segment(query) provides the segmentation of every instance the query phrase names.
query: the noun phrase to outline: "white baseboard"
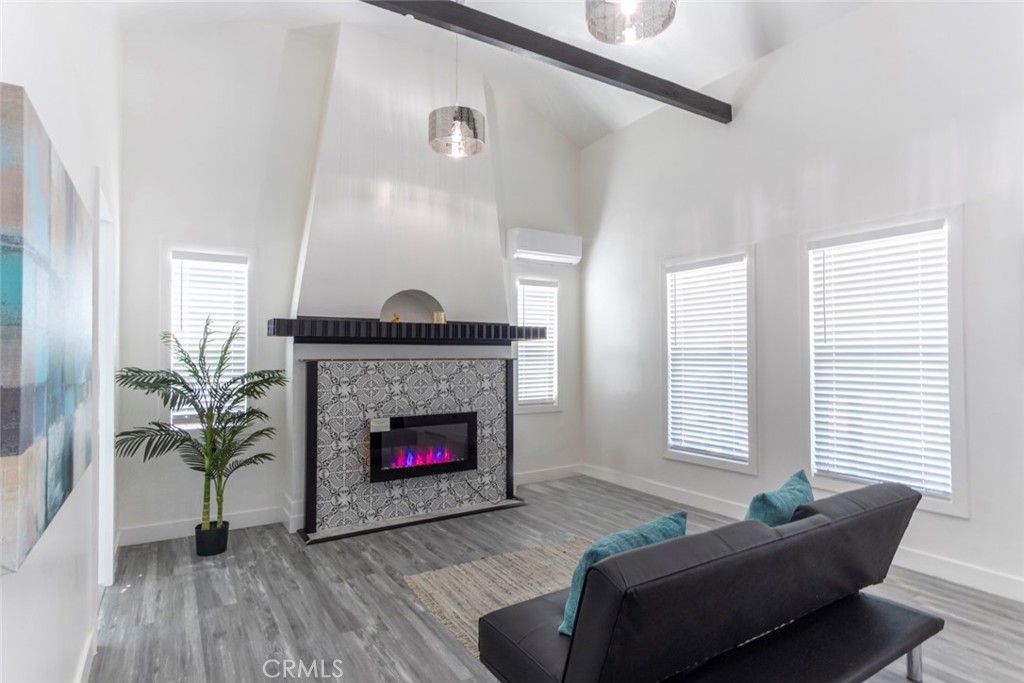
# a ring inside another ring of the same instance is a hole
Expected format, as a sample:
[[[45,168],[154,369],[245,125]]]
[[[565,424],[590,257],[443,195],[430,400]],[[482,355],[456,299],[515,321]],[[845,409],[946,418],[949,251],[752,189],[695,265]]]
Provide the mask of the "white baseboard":
[[[84,646],[79,658],[75,679],[76,683],[88,683],[90,675],[92,663],[96,652],[96,628],[90,630]]]
[[[711,496],[691,490],[669,485],[604,467],[584,464],[581,469],[582,474],[673,501],[681,504],[736,520],[743,519],[747,510],[747,505]]]
[[[199,521],[194,518],[191,518],[131,527],[121,527],[119,541],[120,545],[131,545],[193,536],[195,526]],[[282,522],[282,509],[278,507],[267,508],[229,513],[225,515],[226,521],[230,522],[232,528],[236,529]]]
[[[898,551],[894,560],[894,565],[1002,597],[1024,602],[1024,579],[963,562],[902,546]],[[581,470],[582,474],[670,500],[687,506],[721,515],[733,519],[741,519],[746,515],[747,505],[734,502],[617,471],[609,468],[583,464]]]
[[[893,563],[894,565],[1002,597],[1024,602],[1024,578],[1017,577],[959,561],[906,547],[899,547]]]
[[[286,527],[290,533],[295,533],[304,527],[305,514],[304,507],[304,500],[295,499],[286,493],[283,496],[284,500],[281,508],[282,522]]]
[[[581,473],[582,464],[574,464],[562,466],[514,472],[514,480],[516,484],[527,484],[557,479],[573,476]]]

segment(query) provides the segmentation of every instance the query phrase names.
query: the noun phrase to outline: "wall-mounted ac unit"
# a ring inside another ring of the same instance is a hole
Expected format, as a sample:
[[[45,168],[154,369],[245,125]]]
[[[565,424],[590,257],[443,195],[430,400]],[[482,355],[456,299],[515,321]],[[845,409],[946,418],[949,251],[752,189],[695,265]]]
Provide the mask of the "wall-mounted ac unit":
[[[522,228],[513,228],[507,232],[507,252],[510,259],[526,260],[560,264],[576,265],[582,258],[582,236]]]

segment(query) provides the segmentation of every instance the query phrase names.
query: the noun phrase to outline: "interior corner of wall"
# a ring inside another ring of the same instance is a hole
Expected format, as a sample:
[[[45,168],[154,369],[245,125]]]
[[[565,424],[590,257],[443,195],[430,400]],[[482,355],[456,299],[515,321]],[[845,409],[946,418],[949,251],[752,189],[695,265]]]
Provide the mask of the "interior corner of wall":
[[[316,147],[308,178],[309,187],[297,260],[290,312],[291,317],[297,316],[301,297],[306,259],[319,178],[319,170],[323,149],[326,126],[333,90],[334,77],[338,60],[341,24],[339,22],[329,29],[327,50],[329,58],[324,80],[320,117],[316,139]]]

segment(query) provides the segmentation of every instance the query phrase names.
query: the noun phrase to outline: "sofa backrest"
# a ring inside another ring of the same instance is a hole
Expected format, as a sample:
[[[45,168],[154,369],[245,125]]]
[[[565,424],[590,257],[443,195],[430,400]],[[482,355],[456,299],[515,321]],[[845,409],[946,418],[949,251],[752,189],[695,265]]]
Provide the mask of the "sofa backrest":
[[[709,659],[884,579],[921,494],[898,484],[878,484],[828,498],[800,508],[788,524],[773,528],[756,521],[748,521],[630,551],[601,561],[588,571],[563,679],[567,683],[655,683],[695,667]]]

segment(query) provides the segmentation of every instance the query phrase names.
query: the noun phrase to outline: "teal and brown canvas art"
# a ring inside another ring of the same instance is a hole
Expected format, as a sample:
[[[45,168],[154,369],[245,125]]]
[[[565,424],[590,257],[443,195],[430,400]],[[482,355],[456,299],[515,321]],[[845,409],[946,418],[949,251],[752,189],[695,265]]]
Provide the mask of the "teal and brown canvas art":
[[[18,569],[53,519],[91,461],[92,409],[92,221],[23,88],[0,83],[0,525],[2,529],[0,564],[5,572]]]

